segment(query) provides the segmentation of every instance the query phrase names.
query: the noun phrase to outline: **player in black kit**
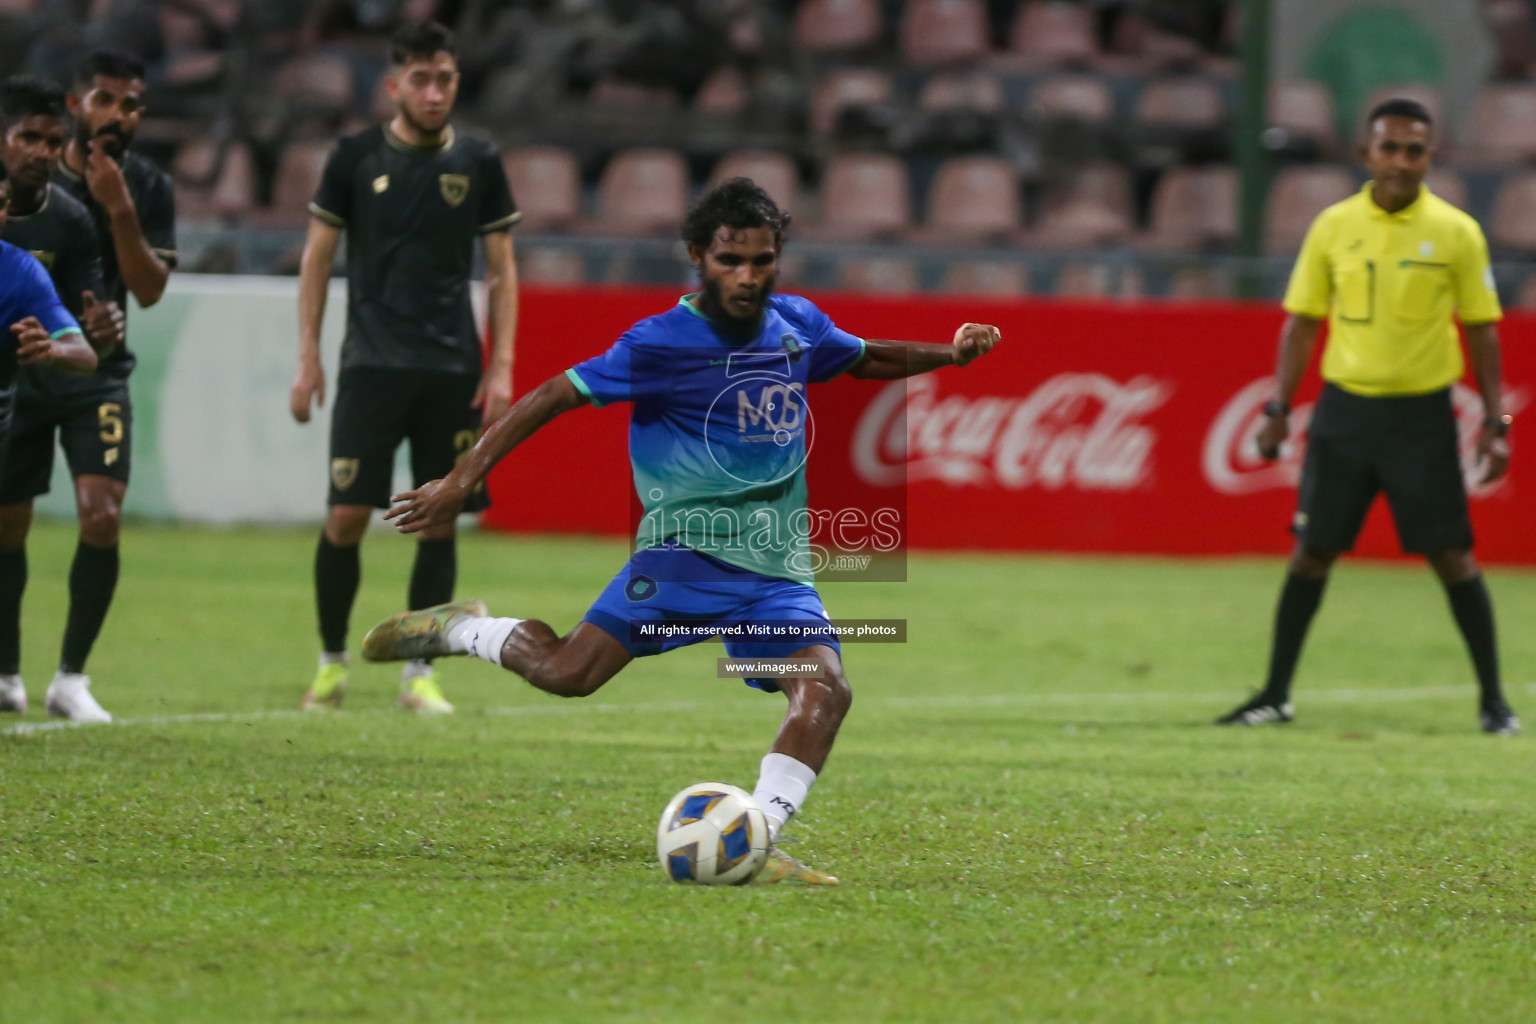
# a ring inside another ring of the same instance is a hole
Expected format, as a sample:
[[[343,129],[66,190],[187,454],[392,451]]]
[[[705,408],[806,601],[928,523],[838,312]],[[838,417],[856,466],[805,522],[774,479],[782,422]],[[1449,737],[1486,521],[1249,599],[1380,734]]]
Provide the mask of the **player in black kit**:
[[[10,211],[0,238],[32,253],[45,266],[67,310],[76,318],[103,363],[111,359],[124,342],[124,317],[116,301],[104,300],[101,251],[91,212],[51,180],[66,143],[67,96],[61,87],[36,77],[19,76],[0,84],[0,156],[9,174],[4,186]],[[115,470],[104,465],[107,432],[100,413],[102,381],[43,366],[27,366],[18,372],[15,422],[0,480],[0,692],[0,703],[25,701],[25,689],[19,672],[21,599],[27,572],[25,545],[35,497],[50,489],[56,430],[74,478]],[[104,580],[92,570],[98,552],[88,551],[76,559],[71,605],[59,673],[48,690],[47,705],[52,714],[80,721],[111,720],[90,693],[83,665],[104,616],[112,589],[91,586]],[[82,544],[105,539],[87,523],[87,499],[81,494]]]
[[[332,417],[329,507],[314,566],[322,650],[318,672],[303,701],[306,710],[341,706],[347,683],[346,633],[360,578],[359,547],[373,509],[390,507],[394,455],[402,440],[410,440],[414,485],[443,477],[510,404],[517,290],[510,229],[519,217],[496,149],[486,142],[458,135],[448,121],[460,82],[452,32],[430,22],[398,31],[393,39],[386,86],[398,109],[392,121],[341,140],[329,159],[315,202],[300,270],[300,359],[289,402],[294,418],[304,424],[326,395],[318,342],[330,270],[341,232],[347,231],[348,317]],[[455,533],[452,523],[421,532],[408,594],[412,610],[451,601],[456,577]],[[418,712],[451,712],[430,662],[408,662],[403,670],[400,706]],[[489,289],[490,359],[484,362],[469,297],[474,239],[483,239]],[[485,508],[484,493],[472,499],[468,512]]]

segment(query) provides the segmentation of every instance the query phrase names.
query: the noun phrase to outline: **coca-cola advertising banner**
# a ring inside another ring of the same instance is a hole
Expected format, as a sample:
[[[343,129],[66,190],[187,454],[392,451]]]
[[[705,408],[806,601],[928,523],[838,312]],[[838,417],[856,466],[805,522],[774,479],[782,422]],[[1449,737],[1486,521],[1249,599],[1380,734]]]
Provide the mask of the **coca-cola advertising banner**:
[[[1002,344],[973,365],[891,383],[841,379],[809,389],[809,499],[834,568],[852,557],[891,551],[875,541],[899,534],[898,549],[973,549],[1207,555],[1286,552],[1310,404],[1320,388],[1314,367],[1296,400],[1291,441],[1278,463],[1259,459],[1253,441],[1271,385],[1275,348],[1283,313],[1259,304],[1140,305],[953,299],[892,299],[830,294],[813,298],[841,327],[862,337],[947,342],[963,321],[996,324]],[[578,410],[553,422],[493,472],[488,527],[515,531],[627,534],[638,519],[626,454],[628,407]],[[1470,382],[1455,388],[1479,554],[1485,561],[1536,563],[1536,535],[1521,480],[1536,479],[1536,464],[1525,465],[1519,417],[1536,388],[1536,318],[1511,317],[1503,326],[1506,410],[1517,416],[1512,472],[1493,486],[1479,486],[1471,458],[1483,408]],[[515,375],[518,395],[606,347],[634,322],[667,309],[679,296],[671,290],[524,290]],[[1377,503],[1356,551],[1380,557],[1399,552],[1384,503]],[[861,528],[871,521],[899,522],[899,530]]]

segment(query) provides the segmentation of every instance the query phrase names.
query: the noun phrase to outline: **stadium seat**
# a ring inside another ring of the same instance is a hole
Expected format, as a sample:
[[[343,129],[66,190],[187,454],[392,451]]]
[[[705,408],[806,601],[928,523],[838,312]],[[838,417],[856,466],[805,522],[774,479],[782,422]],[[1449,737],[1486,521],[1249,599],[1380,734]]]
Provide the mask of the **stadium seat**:
[[[675,90],[662,86],[651,86],[616,77],[605,77],[594,82],[587,96],[587,102],[591,107],[643,110],[669,109],[678,106],[679,98]]]
[[[210,139],[199,139],[186,144],[177,152],[173,162],[178,217],[190,221],[213,218],[235,217],[249,212],[254,205],[255,173],[251,151],[246,144],[239,142],[230,143],[224,148],[223,165],[214,172],[219,158],[220,144]]]
[[[792,29],[795,46],[800,51],[811,53],[826,53],[873,49],[879,45],[882,35],[880,0],[803,0],[795,12]]]
[[[782,209],[793,212],[800,207],[799,173],[793,159],[784,153],[761,150],[737,150],[725,155],[716,166],[710,178],[711,186],[734,177],[748,177],[763,188]]]
[[[1265,215],[1266,251],[1272,255],[1289,255],[1297,252],[1313,220],[1324,208],[1349,196],[1356,190],[1354,179],[1344,168],[1328,165],[1287,168],[1276,176],[1267,198]]]
[[[1232,298],[1236,293],[1231,274],[1223,270],[1212,268],[1186,268],[1175,271],[1171,278],[1168,297],[1176,300],[1195,301]]]
[[[916,269],[912,261],[898,257],[860,257],[841,261],[838,270],[839,288],[852,291],[885,294],[903,294],[918,291],[918,278]]]
[[[1175,76],[1152,81],[1144,87],[1137,99],[1133,113],[1134,120],[1142,124],[1164,127],[1187,128],[1215,128],[1224,122],[1225,114],[1220,92],[1212,82],[1204,78],[1192,76]]]
[[[281,155],[274,179],[271,208],[258,218],[270,224],[295,226],[305,224],[310,217],[308,206],[317,192],[325,165],[334,146],[331,140],[311,140],[290,144]]]
[[[686,212],[689,184],[687,162],[678,151],[655,148],[635,148],[616,153],[602,172],[598,188],[598,213],[595,219],[581,226],[585,233],[620,235],[674,235]]]
[[[943,291],[954,294],[997,296],[1016,296],[1028,294],[1030,281],[1027,268],[1020,263],[991,261],[962,261],[950,265],[945,272],[941,286]]]
[[[919,93],[918,104],[920,109],[932,112],[961,112],[998,113],[1006,107],[1006,101],[1002,84],[995,76],[982,72],[936,73],[927,79]]]
[[[1137,268],[1111,265],[1104,263],[1075,263],[1064,267],[1057,276],[1053,293],[1057,296],[1071,298],[1108,298],[1137,299],[1143,296],[1145,290],[1142,275]]]
[[[1431,192],[1440,198],[1465,211],[1469,209],[1469,192],[1467,183],[1460,171],[1450,167],[1438,166],[1431,168],[1425,182]]]
[[[1489,242],[1496,250],[1513,251],[1528,255],[1536,252],[1536,170],[1527,169],[1512,173],[1506,176],[1497,193],[1489,220]]]
[[[1114,111],[1114,101],[1109,86],[1100,78],[1082,74],[1065,74],[1051,77],[1036,84],[1029,93],[1028,105],[1035,114],[1048,119],[1068,120],[1092,123],[1101,123],[1110,120]]]
[[[1477,96],[1463,146],[1457,155],[1461,163],[1483,166],[1508,166],[1536,157],[1536,83],[1489,85]]]
[[[1230,166],[1213,165],[1197,167],[1174,167],[1165,172],[1158,181],[1151,200],[1149,230],[1139,243],[1141,247],[1156,251],[1200,251],[1227,246],[1236,239],[1238,232],[1239,177],[1236,170]]]
[[[1035,0],[1020,5],[1011,25],[1007,53],[999,60],[1009,66],[1019,66],[1023,68],[1074,67],[1090,64],[1099,53],[1094,24],[1094,15],[1088,6],[1061,0]]]
[[[932,243],[971,244],[1016,240],[1022,225],[1023,210],[1018,176],[1012,164],[1002,158],[983,156],[952,157],[940,166],[928,194],[926,225],[909,236],[913,241]]]
[[[581,196],[580,170],[577,159],[570,151],[555,146],[531,146],[508,151],[503,158],[503,166],[522,217],[518,226],[521,232],[536,233],[567,228],[579,220]]]
[[[1117,242],[1129,236],[1134,228],[1129,174],[1117,165],[1101,162],[1086,165],[1062,181],[1047,187],[1043,200],[1044,212],[1039,224],[1027,233],[1025,244],[1033,247],[1063,250],[1095,247]]]
[[[1531,274],[1525,278],[1512,298],[1511,306],[1529,310],[1536,309],[1536,274]]]
[[[982,0],[907,0],[901,19],[899,46],[903,58],[910,64],[921,67],[955,65],[983,58],[989,51],[989,30],[986,9]]]
[[[272,94],[288,103],[300,117],[324,117],[341,116],[350,110],[354,100],[352,65],[343,57],[324,54],[308,54],[292,58],[278,69],[272,81]]]
[[[693,109],[702,113],[726,115],[741,113],[746,107],[749,99],[747,87],[739,69],[731,64],[720,68],[709,76],[700,88],[693,101]]]
[[[809,107],[809,120],[813,135],[823,139],[831,138],[836,132],[839,117],[845,109],[879,106],[891,102],[895,90],[890,76],[882,72],[866,69],[846,68],[832,71],[817,83],[811,97]]]
[[[1267,119],[1269,128],[1282,130],[1289,139],[1307,140],[1325,153],[1331,153],[1335,147],[1333,98],[1327,88],[1320,83],[1304,78],[1273,83],[1269,91],[1267,107]]]
[[[584,265],[580,254],[570,249],[539,246],[520,246],[517,250],[518,276],[520,282],[550,285],[578,285],[584,282]]]
[[[912,200],[906,166],[898,157],[886,154],[848,154],[833,157],[827,163],[821,187],[822,215],[820,223],[807,227],[799,236],[812,240],[856,242],[895,237],[911,225]]]

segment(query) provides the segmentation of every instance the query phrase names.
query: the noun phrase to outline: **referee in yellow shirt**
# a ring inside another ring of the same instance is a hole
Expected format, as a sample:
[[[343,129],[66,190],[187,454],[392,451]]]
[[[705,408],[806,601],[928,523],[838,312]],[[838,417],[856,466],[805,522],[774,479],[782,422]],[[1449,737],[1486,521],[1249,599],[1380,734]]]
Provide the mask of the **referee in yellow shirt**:
[[[1221,725],[1252,725],[1291,722],[1290,688],[1297,660],[1334,561],[1353,545],[1377,492],[1385,492],[1404,552],[1424,554],[1445,588],[1453,615],[1469,649],[1480,688],[1480,725],[1487,734],[1517,735],[1520,724],[1501,691],[1493,609],[1481,572],[1471,552],[1472,537],[1450,389],[1465,373],[1455,320],[1462,324],[1486,416],[1476,445],[1484,482],[1499,478],[1507,469],[1509,416],[1502,414],[1497,322],[1501,317],[1483,234],[1473,218],[1432,194],[1421,184],[1435,152],[1431,116],[1420,103],[1394,98],[1371,110],[1365,162],[1373,178],[1359,193],[1326,209],[1313,221],[1295,266],[1283,304],[1288,315],[1279,343],[1276,391],[1257,439],[1262,456],[1274,460],[1289,432],[1290,404],[1325,318],[1330,328],[1320,371],[1326,384],[1312,416],[1293,529],[1297,539],[1278,605],[1267,681],[1261,693],[1216,721]]]

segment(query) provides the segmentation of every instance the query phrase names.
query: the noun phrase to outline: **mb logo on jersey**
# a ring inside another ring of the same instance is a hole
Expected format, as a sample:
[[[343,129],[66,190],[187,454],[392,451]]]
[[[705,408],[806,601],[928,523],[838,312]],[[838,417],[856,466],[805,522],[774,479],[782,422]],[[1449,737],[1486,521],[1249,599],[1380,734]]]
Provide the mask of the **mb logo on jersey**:
[[[781,345],[792,362],[799,362],[805,351],[798,337],[791,333],[784,333],[780,339]]]
[[[360,460],[356,458],[334,458],[331,463],[331,480],[337,491],[345,491],[357,478]]]
[[[458,207],[468,195],[470,184],[469,176],[458,174],[441,174],[439,180],[441,193],[445,201],[452,207]]]
[[[736,390],[738,429],[742,436],[764,432],[775,435],[796,433],[804,425],[805,407],[802,394],[803,386],[800,382],[768,383],[758,391],[754,400],[748,388],[742,387]],[[780,443],[787,443],[787,438]]]

